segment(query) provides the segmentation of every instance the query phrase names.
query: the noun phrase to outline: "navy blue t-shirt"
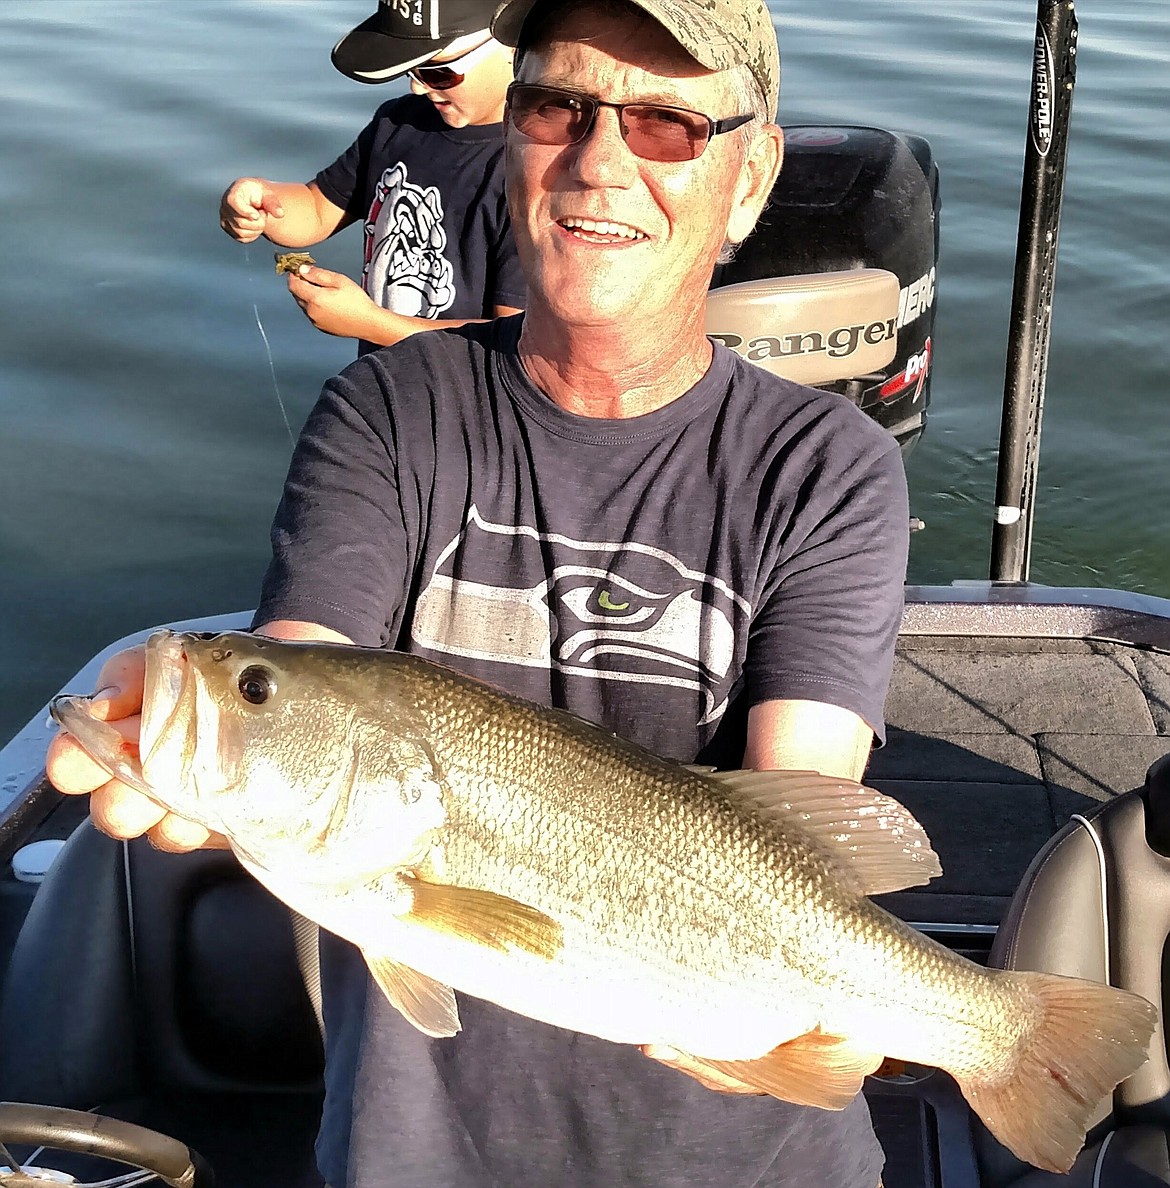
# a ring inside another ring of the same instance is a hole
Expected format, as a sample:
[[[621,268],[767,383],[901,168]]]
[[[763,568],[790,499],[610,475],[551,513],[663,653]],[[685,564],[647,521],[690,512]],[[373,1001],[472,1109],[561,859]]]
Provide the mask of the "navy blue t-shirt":
[[[747,706],[772,698],[805,698],[845,706],[883,733],[882,711],[902,607],[908,516],[901,456],[893,439],[845,399],[780,380],[717,346],[707,375],[677,400],[644,416],[616,421],[575,416],[557,407],[527,379],[517,352],[521,317],[415,337],[361,359],[327,384],[297,447],[273,530],[274,553],[255,622],[296,618],[335,628],[361,644],[394,646],[442,661],[533,700],[570,709],[664,755],[731,768],[742,763]],[[461,994],[462,1033],[435,1041],[414,1030],[368,983],[364,963],[352,947],[327,936],[321,944],[328,1043],[326,1107],[319,1144],[320,1168],[334,1188],[532,1188],[616,1185],[874,1188],[883,1164],[862,1098],[840,1114],[712,1091],[629,1048],[539,1024]]]
[[[314,179],[326,198],[364,224],[362,286],[378,306],[406,315],[433,319],[483,318],[493,316],[496,306],[524,307],[526,286],[519,267],[504,192],[502,124],[451,128],[428,99],[410,94],[384,103],[348,150]],[[361,351],[373,349],[372,344],[362,342]]]

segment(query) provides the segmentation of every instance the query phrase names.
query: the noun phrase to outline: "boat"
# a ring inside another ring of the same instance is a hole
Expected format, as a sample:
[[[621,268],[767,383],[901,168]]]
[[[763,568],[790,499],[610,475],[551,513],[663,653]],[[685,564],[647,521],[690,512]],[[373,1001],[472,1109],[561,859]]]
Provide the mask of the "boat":
[[[1170,600],[1121,590],[1043,586],[1029,581],[1032,516],[1077,30],[1070,0],[1040,0],[989,578],[943,586],[909,586],[887,711],[889,744],[874,754],[866,779],[906,804],[921,819],[942,859],[944,874],[928,887],[882,896],[883,906],[978,962],[1088,976],[1132,989],[1162,1006],[1170,901]],[[52,726],[42,711],[0,751],[0,1100],[0,1186],[48,1182],[123,1185],[158,1181],[187,1188],[321,1188],[311,1148],[321,1103],[321,1038],[313,982],[295,921],[223,851],[163,856],[143,842],[115,843],[85,822],[86,805],[47,786],[41,765]],[[717,275],[708,329],[764,366],[801,366],[800,379],[837,388],[881,421],[908,452],[926,427],[938,240],[938,178],[925,141],[877,129],[803,126],[790,132],[795,168],[774,227],[829,208],[825,178],[852,179],[833,191],[849,208],[819,259],[775,261],[748,251]],[[947,1074],[888,1063],[864,1088],[887,1158],[885,1188],[1135,1188],[1170,1184],[1170,1068],[1160,1024],[1147,1063],[1105,1102],[1071,1173],[1059,1178],[1019,1163],[984,1132]],[[880,208],[894,178],[914,191],[912,227],[889,227]],[[64,688],[87,691],[106,656],[148,635],[151,628],[113,643],[85,664]],[[167,625],[204,632],[246,627],[251,613],[243,611]],[[784,336],[767,335],[769,312],[783,311]]]

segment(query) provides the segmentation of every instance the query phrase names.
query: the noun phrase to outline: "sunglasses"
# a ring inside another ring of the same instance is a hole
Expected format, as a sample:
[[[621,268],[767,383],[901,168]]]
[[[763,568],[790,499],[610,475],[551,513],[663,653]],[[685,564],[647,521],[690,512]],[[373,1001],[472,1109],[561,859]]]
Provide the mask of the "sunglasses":
[[[414,67],[407,71],[408,76],[427,89],[440,91],[449,90],[463,83],[470,68],[487,55],[488,51],[497,44],[493,38],[489,39],[447,63],[430,65],[426,64]],[[454,66],[461,66],[461,70],[457,71]]]
[[[631,152],[643,159],[661,162],[680,162],[697,159],[702,154],[711,138],[738,128],[755,118],[751,113],[717,120],[687,109],[644,103],[618,104],[606,102],[577,92],[530,84],[514,83],[507,88],[507,120],[523,135],[541,144],[563,146],[579,143],[587,137],[594,124],[599,107],[613,108],[618,114],[621,136]]]

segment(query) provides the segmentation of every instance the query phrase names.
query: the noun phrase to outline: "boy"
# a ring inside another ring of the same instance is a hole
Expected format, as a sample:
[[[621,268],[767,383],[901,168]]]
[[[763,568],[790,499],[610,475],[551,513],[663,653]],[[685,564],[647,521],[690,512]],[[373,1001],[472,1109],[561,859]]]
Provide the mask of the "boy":
[[[331,56],[339,71],[360,82],[377,83],[409,75],[412,93],[383,104],[347,152],[305,185],[245,176],[233,182],[221,199],[220,226],[244,244],[262,235],[282,246],[302,247],[317,243],[360,219],[365,227],[362,284],[323,268],[306,265],[287,279],[291,294],[313,324],[323,332],[360,339],[359,355],[421,331],[514,313],[523,305],[524,291],[504,198],[502,120],[506,88],[512,77],[512,51],[492,38],[488,28],[496,0],[380,0],[378,12],[341,39]]]

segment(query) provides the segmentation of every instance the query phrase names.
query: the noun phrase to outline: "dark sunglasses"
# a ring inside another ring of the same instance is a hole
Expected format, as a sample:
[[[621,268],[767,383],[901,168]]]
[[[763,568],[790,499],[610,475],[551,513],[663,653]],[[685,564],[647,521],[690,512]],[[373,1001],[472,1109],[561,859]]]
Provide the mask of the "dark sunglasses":
[[[621,136],[632,153],[643,159],[661,162],[679,162],[698,159],[712,137],[739,128],[754,118],[751,113],[717,120],[687,109],[644,103],[618,104],[602,101],[581,93],[537,85],[514,83],[507,88],[507,120],[523,135],[541,144],[563,146],[579,143],[590,133],[600,107],[612,108],[618,113]]]
[[[491,37],[484,42],[472,48],[464,54],[448,63],[431,65],[427,64],[414,67],[407,71],[408,75],[424,87],[433,90],[449,90],[463,83],[470,68],[495,43]],[[462,72],[453,69],[457,65],[462,67]]]

